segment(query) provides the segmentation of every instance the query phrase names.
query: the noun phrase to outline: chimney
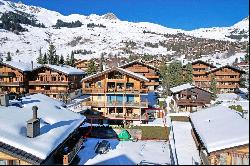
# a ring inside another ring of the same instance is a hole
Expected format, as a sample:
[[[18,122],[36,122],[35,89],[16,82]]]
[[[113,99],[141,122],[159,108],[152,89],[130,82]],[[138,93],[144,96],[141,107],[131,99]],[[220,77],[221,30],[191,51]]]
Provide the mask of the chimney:
[[[33,71],[34,66],[33,61],[31,61],[31,66]]]
[[[41,119],[37,118],[37,112],[38,108],[37,106],[33,106],[32,108],[33,112],[33,118],[27,121],[27,137],[32,138],[33,138],[39,135],[40,133],[40,120]]]
[[[0,106],[3,106],[8,107],[9,105],[9,98],[8,94],[3,94],[5,95],[0,96]]]

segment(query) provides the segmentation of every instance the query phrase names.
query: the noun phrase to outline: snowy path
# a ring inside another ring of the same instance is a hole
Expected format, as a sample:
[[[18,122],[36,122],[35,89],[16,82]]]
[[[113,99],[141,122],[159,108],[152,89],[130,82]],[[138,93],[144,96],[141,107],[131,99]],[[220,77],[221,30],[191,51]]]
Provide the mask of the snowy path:
[[[82,164],[89,165],[100,165],[98,164],[105,165],[135,165],[143,161],[146,163],[165,164],[170,163],[170,155],[168,142],[160,141],[142,141],[134,142],[130,141],[126,141],[108,140],[111,144],[111,150],[106,154],[98,155],[94,153],[94,147],[99,139],[96,139],[92,138],[87,140],[85,148],[80,151],[78,155],[80,157],[80,161],[79,164],[82,165]]]
[[[200,163],[199,153],[197,149],[194,141],[191,134],[191,124],[188,122],[182,122],[172,121],[174,135],[176,152],[177,153],[178,163],[180,165],[186,164],[188,165],[192,165]]]

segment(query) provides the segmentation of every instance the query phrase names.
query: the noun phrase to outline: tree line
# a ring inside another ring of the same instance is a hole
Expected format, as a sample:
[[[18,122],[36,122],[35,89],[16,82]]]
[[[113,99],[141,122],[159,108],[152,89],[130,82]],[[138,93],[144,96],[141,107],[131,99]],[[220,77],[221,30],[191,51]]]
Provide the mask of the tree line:
[[[59,64],[64,65],[68,65],[74,67],[75,67],[75,63],[76,59],[74,57],[74,53],[72,50],[70,57],[68,53],[67,57],[66,60],[65,60],[63,55],[59,56],[60,55],[56,54],[56,48],[51,42],[49,46],[49,47],[46,53],[42,54],[41,49],[39,49],[39,55],[37,59],[37,63],[40,64],[44,64],[61,65]]]

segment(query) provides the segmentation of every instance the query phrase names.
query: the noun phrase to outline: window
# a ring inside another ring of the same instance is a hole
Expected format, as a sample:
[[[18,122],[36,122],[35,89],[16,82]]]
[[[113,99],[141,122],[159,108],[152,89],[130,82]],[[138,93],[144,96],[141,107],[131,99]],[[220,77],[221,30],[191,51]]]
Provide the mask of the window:
[[[0,158],[0,165],[7,165],[7,160],[1,160]]]
[[[56,81],[56,77],[53,76],[52,79],[52,81]]]
[[[90,88],[90,83],[85,83],[85,88]]]
[[[98,81],[97,84],[98,88],[101,88],[102,86],[102,85],[101,81]]]

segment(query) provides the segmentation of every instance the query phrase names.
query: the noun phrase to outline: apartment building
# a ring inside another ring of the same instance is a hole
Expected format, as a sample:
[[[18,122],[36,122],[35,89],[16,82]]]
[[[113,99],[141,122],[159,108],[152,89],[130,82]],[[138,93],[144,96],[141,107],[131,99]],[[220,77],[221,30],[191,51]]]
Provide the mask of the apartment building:
[[[42,93],[55,98],[63,98],[64,95],[67,94],[74,92],[76,90],[81,88],[81,84],[80,82],[81,80],[85,75],[84,71],[69,66],[63,65],[50,65],[46,64],[34,69],[31,74],[29,81],[29,93],[33,94],[36,93]]]
[[[113,67],[102,72],[86,77],[82,79],[82,90],[83,94],[88,94],[91,96],[89,101],[83,103],[83,105],[91,106],[92,110],[98,111],[101,115],[109,118],[110,119],[125,120],[138,121],[146,119],[145,114],[145,108],[148,108],[148,103],[146,99],[148,91],[148,87],[144,84],[149,81],[146,77],[136,73],[117,67]]]

